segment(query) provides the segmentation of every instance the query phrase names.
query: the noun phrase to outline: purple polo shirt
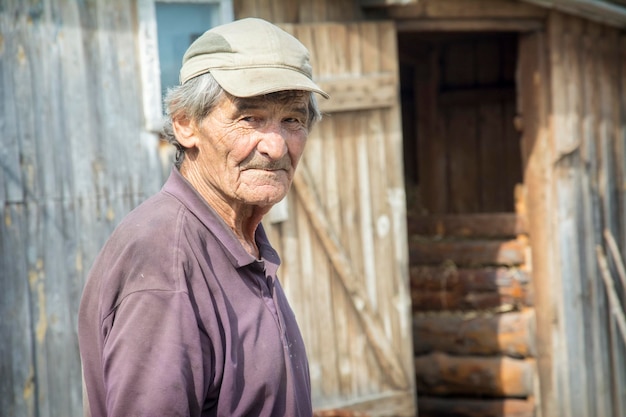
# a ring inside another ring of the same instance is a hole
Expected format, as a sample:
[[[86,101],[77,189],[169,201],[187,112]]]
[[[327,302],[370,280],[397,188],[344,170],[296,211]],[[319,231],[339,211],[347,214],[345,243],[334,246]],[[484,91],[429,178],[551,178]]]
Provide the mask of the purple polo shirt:
[[[309,372],[305,349],[295,318],[276,276],[280,260],[268,241],[262,226],[257,229],[256,240],[261,256],[259,261],[244,250],[232,231],[175,168],[162,190],[129,213],[112,234],[94,263],[83,292],[79,314],[78,332],[85,387],[92,417],[113,416],[290,416],[312,416]]]

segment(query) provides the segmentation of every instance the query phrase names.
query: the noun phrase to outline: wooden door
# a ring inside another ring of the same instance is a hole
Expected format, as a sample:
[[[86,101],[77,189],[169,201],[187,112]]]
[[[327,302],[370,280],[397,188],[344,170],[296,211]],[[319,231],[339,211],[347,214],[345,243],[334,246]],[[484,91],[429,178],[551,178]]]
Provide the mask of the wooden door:
[[[266,227],[283,260],[280,276],[302,329],[310,360],[314,409],[349,409],[363,412],[370,416],[411,416],[415,414],[406,230],[406,217],[398,91],[398,79],[395,30],[392,23],[371,23],[333,24],[332,23],[283,25],[310,49],[316,78],[332,98],[321,103],[325,118],[313,131],[291,191],[285,201],[275,208],[266,220]]]

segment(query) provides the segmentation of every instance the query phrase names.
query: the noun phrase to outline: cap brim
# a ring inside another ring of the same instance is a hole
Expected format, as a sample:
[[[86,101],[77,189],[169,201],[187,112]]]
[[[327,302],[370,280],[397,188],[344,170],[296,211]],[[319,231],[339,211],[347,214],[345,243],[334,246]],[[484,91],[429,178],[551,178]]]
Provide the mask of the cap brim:
[[[215,79],[226,92],[236,97],[250,97],[262,95],[280,91],[295,90],[309,91],[317,93],[327,99],[330,96],[325,92],[303,73],[287,68],[265,67],[258,67],[256,68],[224,69],[211,69],[210,72]]]

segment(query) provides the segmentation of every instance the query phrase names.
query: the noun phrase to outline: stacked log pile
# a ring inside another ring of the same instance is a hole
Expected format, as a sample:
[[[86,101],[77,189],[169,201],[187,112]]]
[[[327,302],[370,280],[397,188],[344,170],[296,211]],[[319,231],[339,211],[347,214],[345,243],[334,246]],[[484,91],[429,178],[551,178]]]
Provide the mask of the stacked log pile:
[[[419,417],[442,416],[469,417],[534,417],[533,390],[535,379],[534,313],[529,273],[527,263],[528,243],[523,225],[514,213],[427,216],[409,217],[412,303],[413,313],[415,366]]]

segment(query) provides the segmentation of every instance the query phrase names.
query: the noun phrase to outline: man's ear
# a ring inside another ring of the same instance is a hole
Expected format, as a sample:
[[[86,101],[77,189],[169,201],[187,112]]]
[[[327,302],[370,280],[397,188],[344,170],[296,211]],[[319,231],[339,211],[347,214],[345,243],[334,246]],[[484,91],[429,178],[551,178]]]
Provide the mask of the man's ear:
[[[175,136],[177,140],[183,147],[188,149],[196,147],[198,143],[198,139],[196,125],[190,118],[186,117],[177,117],[172,120],[172,126]]]

